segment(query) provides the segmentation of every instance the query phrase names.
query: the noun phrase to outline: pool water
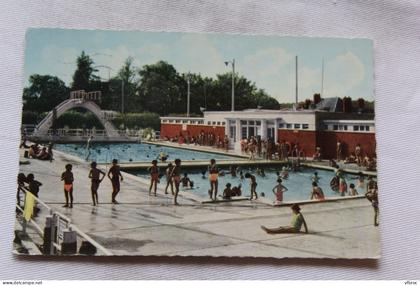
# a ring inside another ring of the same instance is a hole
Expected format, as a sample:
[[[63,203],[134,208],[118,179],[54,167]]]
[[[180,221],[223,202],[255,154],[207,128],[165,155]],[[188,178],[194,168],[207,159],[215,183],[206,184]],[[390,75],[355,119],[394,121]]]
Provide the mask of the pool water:
[[[95,161],[99,163],[110,163],[114,158],[123,163],[126,162],[149,162],[154,159],[157,159],[160,153],[163,152],[169,155],[167,159],[172,161],[177,158],[184,160],[209,160],[212,158],[223,160],[239,159],[237,157],[226,155],[196,151],[149,144],[135,143],[93,143],[91,146],[90,151],[88,151],[85,144],[73,144],[56,144],[54,147],[58,150],[81,158],[88,161]]]
[[[339,197],[340,194],[331,190],[329,183],[331,179],[334,175],[333,171],[322,170],[310,168],[303,168],[298,172],[289,172],[289,179],[283,179],[282,184],[288,189],[283,196],[283,201],[290,201],[309,200],[311,195],[312,185],[311,177],[316,170],[320,179],[318,184],[322,189],[326,197]],[[275,201],[275,197],[272,189],[276,184],[277,176],[276,171],[280,171],[280,166],[278,169],[270,168],[265,168],[265,177],[257,176],[255,168],[250,168],[242,169],[243,173],[249,172],[256,176],[257,184],[257,192],[260,198],[262,191],[266,198]],[[188,176],[194,183],[194,189],[180,187],[180,191],[187,191],[203,198],[209,198],[208,191],[210,188],[208,177],[208,173],[206,173],[206,178],[202,178],[201,172],[206,169],[184,169],[184,172],[188,172]],[[227,169],[224,168],[225,176],[219,176],[219,180],[218,195],[222,195],[226,184],[231,183],[232,187],[242,183],[242,196],[250,197],[250,186],[249,179],[245,179],[241,180],[240,177],[233,177],[229,174]],[[344,176],[348,185],[352,183],[357,186],[357,176],[350,174],[345,174]],[[144,170],[129,171],[129,172],[143,178],[149,179],[148,173]],[[359,194],[364,194],[366,189],[357,189]],[[160,183],[166,185],[166,178],[162,177]],[[161,173],[164,174],[164,169],[161,169]]]

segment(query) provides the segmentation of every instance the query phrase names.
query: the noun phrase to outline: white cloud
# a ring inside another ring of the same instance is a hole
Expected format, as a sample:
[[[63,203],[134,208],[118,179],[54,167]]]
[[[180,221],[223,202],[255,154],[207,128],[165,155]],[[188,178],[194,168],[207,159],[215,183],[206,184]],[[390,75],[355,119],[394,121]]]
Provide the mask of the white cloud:
[[[340,97],[345,96],[357,97],[359,94],[351,94],[352,90],[356,87],[363,82],[366,74],[365,68],[363,64],[360,59],[351,52],[347,52],[336,57],[331,61],[327,62],[325,70],[324,92],[325,96],[329,97],[340,96]]]

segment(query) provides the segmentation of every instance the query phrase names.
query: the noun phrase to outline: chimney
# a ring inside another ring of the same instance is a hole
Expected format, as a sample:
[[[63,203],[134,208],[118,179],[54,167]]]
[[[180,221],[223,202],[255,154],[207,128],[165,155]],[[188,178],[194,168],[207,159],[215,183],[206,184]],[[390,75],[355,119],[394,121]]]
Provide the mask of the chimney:
[[[313,101],[315,105],[321,102],[321,95],[319,93],[315,93],[313,96]]]
[[[343,112],[346,113],[351,113],[352,111],[352,102],[351,97],[344,97],[343,100]]]

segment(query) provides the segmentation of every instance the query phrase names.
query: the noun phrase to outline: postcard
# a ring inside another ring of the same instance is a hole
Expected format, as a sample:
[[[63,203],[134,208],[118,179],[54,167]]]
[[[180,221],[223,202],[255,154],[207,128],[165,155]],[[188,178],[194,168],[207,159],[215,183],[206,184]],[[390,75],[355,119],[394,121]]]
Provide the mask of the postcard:
[[[54,29],[29,29],[26,34],[20,155],[17,177],[15,237],[12,251],[18,255],[153,256],[168,256],[375,259],[380,257],[379,212],[376,161],[373,42],[368,39],[321,38],[257,35]]]

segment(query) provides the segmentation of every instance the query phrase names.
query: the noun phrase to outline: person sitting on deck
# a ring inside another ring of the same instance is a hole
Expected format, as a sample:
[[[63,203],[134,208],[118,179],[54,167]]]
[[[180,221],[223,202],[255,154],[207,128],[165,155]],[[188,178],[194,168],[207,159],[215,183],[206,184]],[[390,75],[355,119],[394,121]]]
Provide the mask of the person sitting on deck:
[[[264,226],[260,226],[266,233],[271,234],[293,233],[301,233],[302,224],[303,225],[305,229],[305,233],[309,233],[308,228],[305,220],[301,212],[299,211],[301,210],[298,204],[294,204],[291,206],[292,212],[293,210],[291,225],[289,226],[282,226],[275,228],[268,228]]]
[[[231,199],[232,196],[234,196],[232,192],[233,192],[231,188],[231,184],[229,182],[228,184],[227,182],[226,187],[223,192],[223,199]]]
[[[242,191],[241,190],[242,184],[237,185],[239,186],[234,186],[232,189],[232,196],[236,196],[238,197],[242,195]]]
[[[316,150],[314,155],[313,156],[313,160],[316,161],[321,161],[321,154],[320,150],[321,151],[320,147],[316,147]]]

